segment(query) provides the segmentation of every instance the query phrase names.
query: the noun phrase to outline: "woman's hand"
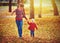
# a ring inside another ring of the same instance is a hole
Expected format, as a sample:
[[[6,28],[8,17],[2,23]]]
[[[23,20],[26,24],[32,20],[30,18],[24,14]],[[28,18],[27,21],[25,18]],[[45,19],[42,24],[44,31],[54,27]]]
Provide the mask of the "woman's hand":
[[[12,12],[11,15],[12,16],[14,12]]]

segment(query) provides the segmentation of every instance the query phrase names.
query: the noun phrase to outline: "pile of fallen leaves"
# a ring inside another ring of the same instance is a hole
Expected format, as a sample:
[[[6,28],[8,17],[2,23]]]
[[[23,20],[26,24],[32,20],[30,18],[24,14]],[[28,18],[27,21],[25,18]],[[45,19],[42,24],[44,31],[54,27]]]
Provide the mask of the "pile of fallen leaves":
[[[30,31],[28,30],[28,24],[27,24],[26,20],[23,20],[24,23],[23,23],[23,39],[18,38],[18,29],[17,29],[17,26],[16,27],[15,18],[14,17],[12,18],[11,17],[8,17],[8,18],[2,18],[2,17],[0,17],[0,36],[3,36],[2,38],[0,37],[0,42],[1,42],[1,38],[3,40],[3,43],[5,41],[6,43],[23,43],[24,42],[24,43],[28,43],[29,42],[29,43],[38,43],[41,42],[41,43],[54,43],[56,41],[56,42],[59,42],[60,39],[60,17],[59,16],[52,16],[52,17],[43,17],[43,18],[36,18],[35,21],[38,27],[38,30],[35,31],[35,37],[37,37],[37,38],[30,38]],[[2,15],[0,15],[0,16],[5,16],[5,15],[3,15],[3,13],[0,13],[0,14],[2,14]],[[8,15],[8,13],[5,13],[6,15]],[[10,36],[12,36],[10,37]],[[25,39],[23,40],[23,39]],[[13,37],[14,36],[14,37]]]

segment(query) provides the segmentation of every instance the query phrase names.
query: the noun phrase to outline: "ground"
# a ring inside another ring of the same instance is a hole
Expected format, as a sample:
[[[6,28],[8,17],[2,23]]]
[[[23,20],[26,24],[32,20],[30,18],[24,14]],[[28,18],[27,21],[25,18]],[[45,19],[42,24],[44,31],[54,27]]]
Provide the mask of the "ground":
[[[3,41],[1,42],[8,43],[29,43],[27,42],[32,43],[60,43],[59,39],[60,41],[60,23],[59,25],[60,21],[60,17],[56,16],[58,17],[46,17],[48,18],[44,17],[46,18],[35,19],[36,23],[38,26],[38,30],[35,31],[35,37],[33,38],[30,37],[30,34],[28,29],[28,25],[25,19],[24,21],[23,25],[24,23],[23,28],[23,38],[19,38],[18,36],[18,32],[17,27],[15,21],[15,19],[13,18],[1,18],[0,21],[0,31],[1,29],[0,34],[1,38],[0,36],[0,42]]]

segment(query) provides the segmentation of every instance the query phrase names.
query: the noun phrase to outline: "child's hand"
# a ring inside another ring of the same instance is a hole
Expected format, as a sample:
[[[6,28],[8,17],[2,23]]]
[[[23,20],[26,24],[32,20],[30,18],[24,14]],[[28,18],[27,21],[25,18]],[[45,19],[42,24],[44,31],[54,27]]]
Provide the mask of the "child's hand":
[[[28,18],[27,21],[28,22],[29,22]]]
[[[27,22],[29,22],[28,19]]]
[[[27,23],[30,24],[28,20],[27,19]]]

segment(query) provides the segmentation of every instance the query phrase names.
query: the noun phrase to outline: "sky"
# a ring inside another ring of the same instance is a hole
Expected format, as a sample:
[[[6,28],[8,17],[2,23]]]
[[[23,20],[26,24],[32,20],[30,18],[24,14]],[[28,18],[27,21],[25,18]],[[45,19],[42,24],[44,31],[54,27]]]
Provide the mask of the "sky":
[[[42,6],[52,6],[51,1],[52,0],[42,0]],[[34,0],[34,6],[39,6],[40,4],[40,0]],[[60,0],[55,0],[56,3],[59,7],[60,5]],[[30,0],[27,0],[28,3],[30,3]]]

